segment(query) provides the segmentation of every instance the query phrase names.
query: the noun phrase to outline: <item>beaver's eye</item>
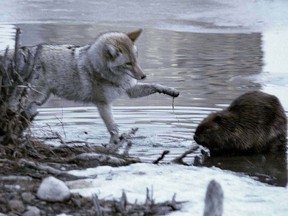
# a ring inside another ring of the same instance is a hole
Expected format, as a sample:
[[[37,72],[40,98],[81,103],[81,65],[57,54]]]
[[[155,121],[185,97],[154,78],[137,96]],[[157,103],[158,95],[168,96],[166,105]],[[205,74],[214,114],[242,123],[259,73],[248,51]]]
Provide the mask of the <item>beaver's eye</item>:
[[[217,124],[221,124],[222,123],[222,119],[221,116],[217,115],[214,119],[214,120]]]

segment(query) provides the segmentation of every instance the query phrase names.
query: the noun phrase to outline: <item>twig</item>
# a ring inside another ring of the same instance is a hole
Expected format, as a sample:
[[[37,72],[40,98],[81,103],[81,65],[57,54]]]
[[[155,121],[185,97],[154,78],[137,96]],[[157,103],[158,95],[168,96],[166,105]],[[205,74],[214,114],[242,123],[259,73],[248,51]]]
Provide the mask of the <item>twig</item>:
[[[66,143],[62,137],[58,132],[55,132],[56,137],[57,136],[61,143],[62,144],[66,146],[67,146]]]
[[[4,56],[2,64],[3,64],[3,67],[6,72],[6,74],[8,69],[7,60],[8,56],[9,46],[7,46],[5,50]]]
[[[100,205],[99,199],[97,195],[98,194],[93,194],[92,197],[92,199],[96,215],[96,216],[100,216],[104,215]]]
[[[122,192],[122,196],[120,202],[121,207],[124,211],[126,208],[128,203],[127,198],[127,196],[124,190]]]
[[[1,96],[2,84],[2,78],[1,67],[0,70],[0,98],[1,100]],[[1,62],[0,64],[1,66]]]
[[[176,159],[172,160],[172,163],[180,164],[185,165],[189,165],[182,160],[187,156],[187,155],[192,153],[199,149],[199,148],[198,144],[197,146],[194,146],[190,149],[186,151],[181,155],[180,156],[175,158]]]
[[[123,156],[128,157],[129,155],[129,150],[130,150],[132,146],[132,142],[130,141],[128,141],[123,153]]]
[[[3,69],[6,75],[8,80],[9,86],[12,86],[12,81],[10,76],[9,76],[7,63],[5,62],[7,62],[8,54],[9,47],[7,46],[5,50],[5,52],[2,64],[3,65],[2,67],[2,71]]]
[[[66,134],[66,133],[63,121],[59,118],[60,117],[55,116],[56,118],[60,123],[64,134],[65,138],[67,137]],[[63,108],[62,110],[62,120],[63,118]]]
[[[172,198],[171,204],[171,208],[175,211],[176,210],[178,210],[176,199],[176,194],[175,192]]]
[[[19,43],[21,31],[20,28],[17,28],[16,31],[15,43],[14,54],[14,62],[16,70],[18,70],[18,65],[19,67],[18,63],[19,58],[18,60],[18,54],[20,43]]]
[[[125,142],[129,142],[129,138],[130,140],[134,134],[135,136],[135,134],[138,130],[138,128],[132,128],[128,133],[124,133],[120,136],[120,140],[117,144],[113,145],[109,145],[108,147],[109,151],[113,152],[117,152],[117,151]]]
[[[146,208],[150,208],[148,207],[154,205],[155,201],[153,198],[153,186],[151,189],[151,198],[150,195],[149,190],[150,189],[146,188],[146,197],[145,204]]]
[[[56,132],[52,130],[52,127],[48,124],[46,124],[50,130],[47,129],[47,131],[48,131],[54,136],[48,137],[46,137],[45,140],[52,139],[59,139],[61,143],[62,144],[66,146],[67,147],[68,147],[66,143],[60,134],[56,131]]]
[[[25,76],[24,80],[29,83],[33,76],[32,76],[34,68],[39,58],[39,56],[42,50],[42,45],[38,45],[36,49],[36,50],[33,60],[32,57],[33,56],[30,50],[28,50],[28,60],[23,69],[21,74],[25,75]]]
[[[122,215],[127,215],[127,210],[126,212],[127,204],[128,204],[127,197],[125,191],[122,191],[122,197],[121,197],[119,202],[114,204],[116,205],[115,206],[117,209],[121,214]]]
[[[151,163],[156,164],[157,164],[162,160],[163,160],[166,155],[170,153],[170,151],[168,150],[166,150],[162,152],[161,156]]]

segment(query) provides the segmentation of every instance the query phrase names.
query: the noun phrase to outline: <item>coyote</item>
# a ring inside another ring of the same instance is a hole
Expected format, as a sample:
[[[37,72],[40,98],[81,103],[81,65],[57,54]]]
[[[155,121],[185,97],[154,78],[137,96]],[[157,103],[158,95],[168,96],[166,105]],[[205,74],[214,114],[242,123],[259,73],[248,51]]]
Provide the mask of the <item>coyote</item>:
[[[118,127],[114,121],[112,111],[112,101],[123,95],[127,95],[131,98],[136,98],[158,93],[166,94],[175,98],[180,94],[177,90],[157,84],[153,84],[137,83],[138,80],[143,80],[146,76],[137,62],[137,49],[134,43],[143,30],[141,29],[128,33],[116,32],[110,32],[101,34],[92,44],[84,46],[66,45],[42,45],[41,51],[34,69],[35,70],[34,77],[31,82],[31,90],[28,96],[29,100],[35,101],[33,107],[41,105],[46,102],[51,93],[61,98],[87,103],[92,103],[96,105],[103,120],[111,136],[110,143],[115,143],[119,141]],[[21,60],[23,65],[29,52],[35,54],[37,46],[23,47],[18,51],[22,54]]]

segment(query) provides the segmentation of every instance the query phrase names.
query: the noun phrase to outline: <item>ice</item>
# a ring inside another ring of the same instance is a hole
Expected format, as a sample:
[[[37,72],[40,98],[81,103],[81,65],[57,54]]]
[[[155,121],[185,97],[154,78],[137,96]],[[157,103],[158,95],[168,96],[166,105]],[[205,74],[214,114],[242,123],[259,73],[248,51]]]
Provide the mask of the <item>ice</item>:
[[[163,202],[171,199],[176,192],[176,201],[186,201],[183,205],[180,211],[171,213],[170,215],[188,215],[203,215],[205,193],[208,183],[213,179],[219,182],[223,188],[224,194],[224,215],[234,216],[247,215],[260,215],[264,216],[273,215],[284,216],[288,211],[287,201],[288,199],[288,192],[287,188],[270,186],[256,181],[244,175],[238,175],[229,171],[223,171],[217,168],[202,168],[190,166],[183,166],[171,164],[162,165],[145,164],[136,164],[124,167],[115,168],[107,166],[92,168],[85,170],[76,170],[68,172],[77,176],[87,176],[89,180],[80,180],[68,182],[72,193],[79,193],[84,196],[90,196],[96,193],[101,199],[120,199],[123,189],[126,193],[130,203],[136,200],[143,203],[145,199],[146,188],[153,189],[153,195],[157,202]],[[80,185],[85,184],[85,189]]]

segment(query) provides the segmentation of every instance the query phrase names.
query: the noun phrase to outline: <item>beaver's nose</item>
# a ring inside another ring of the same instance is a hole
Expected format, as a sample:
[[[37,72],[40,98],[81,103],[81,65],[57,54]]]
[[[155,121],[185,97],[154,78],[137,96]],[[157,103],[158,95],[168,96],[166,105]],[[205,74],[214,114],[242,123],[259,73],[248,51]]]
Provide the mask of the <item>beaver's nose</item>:
[[[199,141],[199,137],[195,134],[193,137],[197,144]]]

